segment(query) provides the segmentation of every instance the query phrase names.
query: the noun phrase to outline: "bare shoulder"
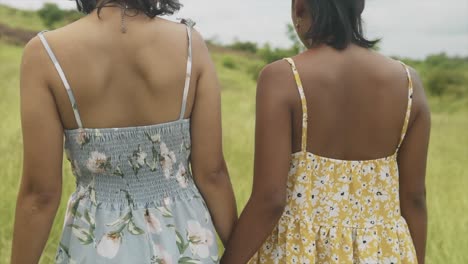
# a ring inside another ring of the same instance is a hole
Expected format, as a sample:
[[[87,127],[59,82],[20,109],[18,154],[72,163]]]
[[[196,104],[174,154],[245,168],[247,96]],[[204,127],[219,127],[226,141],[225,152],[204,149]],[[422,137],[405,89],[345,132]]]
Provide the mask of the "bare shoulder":
[[[288,75],[291,75],[291,68],[289,64],[286,60],[279,60],[272,63],[266,65],[262,70],[260,76],[260,78],[267,78],[284,77]],[[278,74],[282,76],[277,76]]]
[[[414,117],[417,118],[419,117],[430,120],[430,110],[429,106],[425,92],[425,88],[424,87],[423,82],[418,72],[413,68],[408,66],[410,73],[413,85],[413,101],[414,107],[413,105]]]
[[[296,98],[295,94],[297,93],[295,80],[290,64],[284,60],[280,60],[267,65],[262,69],[258,79],[257,90],[257,99],[259,100],[262,98],[269,98],[278,102],[286,103],[290,103]]]
[[[198,51],[204,55],[208,55],[209,51],[204,38],[200,32],[195,28],[192,28],[192,43],[195,52]]]
[[[44,48],[39,36],[36,36],[30,40],[26,45],[23,51],[23,61],[34,62],[34,59],[41,58],[44,54]]]
[[[194,62],[195,69],[198,69],[199,71],[203,71],[212,67],[214,67],[213,64],[210,52],[203,36],[202,35],[196,28],[192,27],[192,47]]]
[[[44,78],[46,75],[46,67],[44,67],[47,63],[48,56],[46,52],[45,48],[39,37],[36,36],[28,42],[25,47],[23,53],[21,67],[21,72],[22,78],[27,77],[35,77],[35,78],[39,77]]]

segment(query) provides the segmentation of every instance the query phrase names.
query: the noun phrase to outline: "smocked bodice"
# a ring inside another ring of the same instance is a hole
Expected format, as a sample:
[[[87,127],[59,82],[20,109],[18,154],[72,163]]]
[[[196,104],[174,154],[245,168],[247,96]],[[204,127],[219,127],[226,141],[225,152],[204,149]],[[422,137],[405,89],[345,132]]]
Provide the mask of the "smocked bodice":
[[[189,160],[191,148],[190,131],[190,120],[183,120],[164,124],[132,128],[100,129],[79,129],[66,131],[65,149],[73,170],[79,189],[91,189],[93,198],[98,203],[113,204],[117,206],[133,205],[138,207],[147,206],[152,203],[160,205],[169,200],[192,197],[196,189],[189,170]]]

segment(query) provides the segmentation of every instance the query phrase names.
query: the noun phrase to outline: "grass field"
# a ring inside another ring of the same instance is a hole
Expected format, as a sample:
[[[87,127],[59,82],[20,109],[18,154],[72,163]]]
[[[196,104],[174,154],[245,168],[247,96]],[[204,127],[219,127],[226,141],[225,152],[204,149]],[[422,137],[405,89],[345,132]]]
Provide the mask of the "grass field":
[[[433,116],[433,129],[427,180],[429,215],[430,219],[427,264],[468,264],[468,197],[466,189],[468,185],[468,171],[466,167],[468,160],[468,108],[458,107],[452,111],[443,111],[442,102],[431,100],[438,110]],[[223,91],[223,110],[225,151],[240,210],[244,206],[250,192],[252,172],[255,89],[255,83],[250,73],[246,70],[260,63],[253,58],[223,53],[213,54],[218,69]],[[0,173],[2,180],[0,187],[1,200],[0,209],[0,264],[9,262],[15,203],[21,172],[21,159],[22,153],[19,108],[19,66],[22,48],[0,43],[0,113],[2,118],[0,124]],[[64,189],[62,203],[41,263],[52,263],[62,226],[65,203],[74,186],[74,181],[67,164],[64,175]],[[226,66],[226,55],[234,62],[234,66]]]

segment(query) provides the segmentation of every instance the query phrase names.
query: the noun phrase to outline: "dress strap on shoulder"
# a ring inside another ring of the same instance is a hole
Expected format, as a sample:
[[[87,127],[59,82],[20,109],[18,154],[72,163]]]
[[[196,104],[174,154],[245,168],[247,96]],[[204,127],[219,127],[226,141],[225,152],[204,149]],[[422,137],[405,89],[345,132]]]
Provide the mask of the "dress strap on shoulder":
[[[407,75],[408,83],[408,100],[407,109],[401,134],[400,139],[400,141],[397,148],[397,152],[398,152],[405,138],[409,125],[413,100],[413,83],[410,71],[408,66],[402,62],[400,60],[400,62],[403,66],[405,69]]]
[[[302,152],[307,152],[307,148],[308,122],[308,115],[307,102],[304,91],[301,79],[298,71],[295,64],[294,60],[291,58],[285,58],[285,59],[291,66],[299,93],[301,101],[302,107],[303,116],[302,121],[302,141],[301,148]]]
[[[50,46],[44,35],[45,30],[37,34],[41,41],[56,69],[58,73],[67,92],[69,99],[71,103],[75,118],[77,124],[79,128],[83,128],[82,123],[76,102],[75,97],[63,70],[55,55]]]
[[[192,71],[193,62],[192,45],[192,29],[195,25],[195,22],[189,19],[182,19],[181,22],[182,23],[186,25],[187,32],[188,38],[188,53],[186,71],[186,76],[182,103],[179,120],[180,119],[181,120],[184,118],[186,110],[187,102],[188,95],[190,86]]]

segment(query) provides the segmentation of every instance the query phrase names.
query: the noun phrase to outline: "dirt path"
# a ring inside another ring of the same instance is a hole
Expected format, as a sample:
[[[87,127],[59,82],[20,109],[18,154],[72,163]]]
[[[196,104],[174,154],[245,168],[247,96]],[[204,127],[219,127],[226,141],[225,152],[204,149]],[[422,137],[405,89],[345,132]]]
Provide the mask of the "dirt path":
[[[8,43],[16,45],[24,45],[38,33],[34,31],[30,31],[19,29],[15,29],[8,26],[0,23],[0,40],[6,41]]]

